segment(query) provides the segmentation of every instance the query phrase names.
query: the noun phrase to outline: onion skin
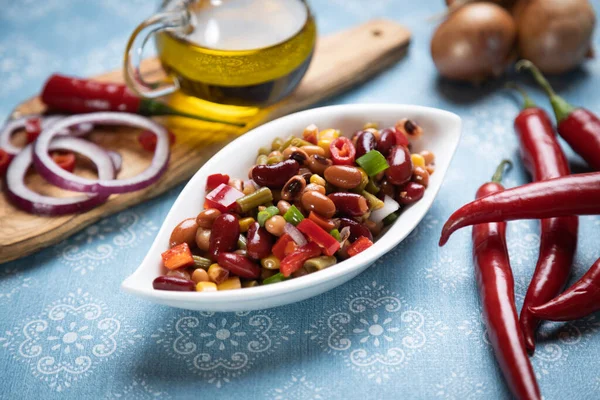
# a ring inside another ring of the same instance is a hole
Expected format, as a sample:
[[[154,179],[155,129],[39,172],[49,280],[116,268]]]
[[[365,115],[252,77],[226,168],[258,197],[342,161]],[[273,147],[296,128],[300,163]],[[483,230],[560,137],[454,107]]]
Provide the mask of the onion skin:
[[[545,74],[559,74],[570,70],[581,64],[590,53],[592,49],[592,36],[595,24],[595,14],[593,8],[588,0],[521,0],[516,5],[513,11],[517,22],[518,34],[518,50],[521,57],[530,60]]]
[[[431,56],[441,76],[451,79],[474,82],[480,82],[491,77],[496,77],[502,74],[513,59],[513,49],[516,39],[516,25],[512,17],[506,10],[499,6],[491,3],[473,3],[464,6],[452,13],[448,17],[438,28],[434,34],[431,43]]]
[[[450,7],[455,6],[455,7],[459,7],[465,4],[481,1],[491,2],[499,5],[505,8],[510,9],[514,4],[516,0],[445,0],[446,5]]]

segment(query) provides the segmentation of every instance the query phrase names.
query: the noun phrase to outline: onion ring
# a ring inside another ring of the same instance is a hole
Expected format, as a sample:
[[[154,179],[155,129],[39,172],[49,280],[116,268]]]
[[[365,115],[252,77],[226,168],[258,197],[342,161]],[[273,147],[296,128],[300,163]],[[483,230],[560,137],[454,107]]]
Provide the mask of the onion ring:
[[[47,215],[61,215],[90,210],[108,199],[109,195],[83,195],[72,197],[52,197],[39,194],[33,191],[26,186],[24,181],[26,173],[33,161],[33,143],[23,149],[12,161],[7,171],[6,178],[7,195],[18,208],[31,213]],[[84,155],[96,165],[100,179],[114,179],[115,175],[114,167],[108,154],[99,146],[86,140],[72,137],[59,137],[54,139],[50,145],[48,150],[68,150]]]
[[[78,192],[95,193],[106,195],[129,192],[142,189],[157,181],[167,169],[170,154],[168,133],[165,128],[149,119],[134,114],[113,112],[99,112],[87,114],[70,116],[59,121],[43,131],[34,144],[33,161],[37,171],[42,176],[49,182],[61,188]],[[50,144],[55,137],[63,130],[82,123],[87,123],[109,125],[122,125],[144,129],[152,131],[157,137],[156,149],[150,167],[134,177],[119,180],[101,179],[93,180],[77,176],[62,169],[54,163],[48,153]]]

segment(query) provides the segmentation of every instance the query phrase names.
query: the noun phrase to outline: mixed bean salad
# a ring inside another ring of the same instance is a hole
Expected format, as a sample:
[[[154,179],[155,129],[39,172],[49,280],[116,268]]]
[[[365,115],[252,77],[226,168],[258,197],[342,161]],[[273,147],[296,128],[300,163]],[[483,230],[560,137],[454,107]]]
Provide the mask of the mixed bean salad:
[[[380,130],[376,124],[368,123],[349,139],[335,129],[320,130],[314,125],[308,126],[301,135],[275,139],[269,148],[260,148],[255,163],[250,169],[247,180],[232,178],[225,174],[214,174],[207,177],[204,209],[194,218],[185,219],[174,228],[170,237],[170,248],[161,254],[166,273],[153,281],[153,289],[179,291],[211,291],[237,289],[271,284],[313,273],[330,267],[369,248],[385,226],[395,222],[404,207],[421,200],[428,185],[430,175],[434,173],[434,154],[428,151],[412,154],[409,140],[420,136],[423,130],[413,121],[404,118],[392,127]]]

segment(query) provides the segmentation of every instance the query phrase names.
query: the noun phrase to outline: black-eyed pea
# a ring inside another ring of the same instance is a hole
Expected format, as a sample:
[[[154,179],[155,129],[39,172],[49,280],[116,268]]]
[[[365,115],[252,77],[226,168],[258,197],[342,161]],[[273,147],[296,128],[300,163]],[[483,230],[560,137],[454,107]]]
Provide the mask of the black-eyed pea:
[[[419,167],[421,166],[413,168],[413,172],[412,181],[420,184],[424,186],[424,187],[428,187],[429,179],[429,174],[426,169],[426,167]]]
[[[284,150],[282,154],[284,159],[293,159],[297,161],[300,165],[304,164],[308,159],[309,155],[302,149],[298,147],[294,146],[290,146]]]
[[[291,201],[295,199],[301,195],[304,190],[306,186],[306,181],[301,175],[296,175],[289,179],[281,191],[281,196],[283,200]]]
[[[309,157],[307,164],[309,169],[315,174],[319,175],[323,175],[326,168],[332,165],[332,160],[316,154]]]
[[[284,231],[284,227],[286,222],[284,218],[280,215],[275,215],[267,220],[265,223],[265,229],[270,233],[275,236],[279,237],[279,236],[283,235]]]
[[[397,122],[395,126],[396,129],[406,135],[407,137],[415,139],[421,136],[423,132],[422,128],[420,127],[413,121],[405,118]]]

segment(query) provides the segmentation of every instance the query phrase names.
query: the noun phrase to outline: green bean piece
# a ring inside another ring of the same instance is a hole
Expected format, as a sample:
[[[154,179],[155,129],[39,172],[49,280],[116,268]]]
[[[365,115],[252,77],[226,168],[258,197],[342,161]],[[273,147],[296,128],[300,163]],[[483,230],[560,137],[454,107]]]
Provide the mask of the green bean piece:
[[[282,152],[291,145],[292,142],[296,137],[292,135],[293,136],[288,137],[282,144],[278,150],[281,152]]]
[[[283,161],[283,155],[279,154],[278,155],[274,155],[268,156],[267,160],[267,164],[270,165],[278,163],[282,161]]]
[[[291,206],[288,210],[284,215],[284,219],[288,222],[295,226],[299,224],[304,218],[303,214],[300,211],[295,205],[291,205]]]
[[[258,153],[258,155],[267,155],[272,151],[269,148],[265,147],[260,147]]]
[[[212,263],[210,259],[203,257],[195,255],[193,255],[194,265],[194,267],[199,268],[206,270],[209,268]]]
[[[236,201],[242,212],[247,212],[261,205],[273,201],[273,196],[271,190],[267,187],[263,187],[252,193],[242,197],[236,200]]]
[[[259,165],[266,165],[268,160],[268,159],[267,155],[262,155],[261,153],[256,159],[256,164]]]
[[[311,258],[306,261],[302,266],[310,273],[316,272],[334,265],[337,261],[336,257],[332,256],[321,256],[319,257]]]
[[[334,237],[338,242],[341,241],[341,237],[340,233],[338,229],[334,229],[330,231],[330,235]]]
[[[391,225],[393,223],[397,220],[401,212],[400,210],[397,211],[389,215],[383,219],[383,222],[385,226]]]
[[[270,277],[263,280],[263,284],[267,285],[268,284],[276,283],[281,282],[287,279],[281,272],[278,273]]]
[[[371,179],[370,178],[365,188],[366,191],[372,194],[377,194],[380,190],[379,186]]]
[[[242,287],[245,288],[255,287],[259,285],[258,281],[254,280],[249,280],[251,281],[242,281]]]
[[[369,178],[365,171],[361,168],[358,169],[361,173],[361,182],[359,186],[353,189],[351,189],[351,192],[358,193],[360,194],[366,187],[369,182]]]
[[[301,138],[297,137],[295,137],[291,142],[291,146],[299,147],[306,146],[312,146],[313,144]]]
[[[261,260],[261,266],[266,269],[273,270],[278,270],[280,267],[280,261],[276,256],[272,255],[269,256],[262,259]]]
[[[257,216],[257,220],[260,226],[263,227],[268,219],[275,215],[279,215],[279,210],[277,207],[273,206],[269,206],[264,210],[259,212]]]
[[[278,137],[274,139],[271,145],[271,150],[274,151],[279,149],[283,143],[283,139],[282,139]]]
[[[360,194],[367,199],[369,206],[369,208],[371,211],[379,209],[383,207],[385,203],[374,195],[366,191],[364,191]]]
[[[245,235],[240,234],[238,238],[238,242],[237,243],[238,249],[246,250],[247,248],[247,239]]]

